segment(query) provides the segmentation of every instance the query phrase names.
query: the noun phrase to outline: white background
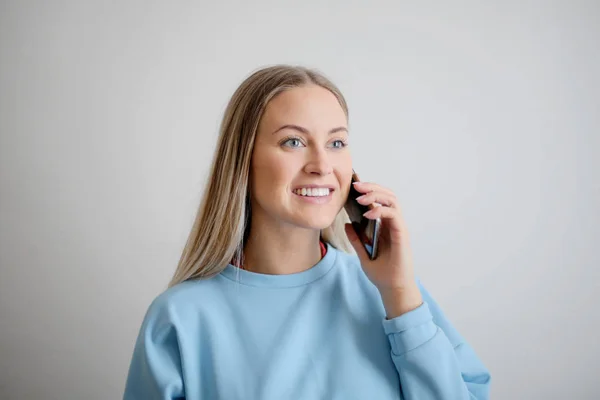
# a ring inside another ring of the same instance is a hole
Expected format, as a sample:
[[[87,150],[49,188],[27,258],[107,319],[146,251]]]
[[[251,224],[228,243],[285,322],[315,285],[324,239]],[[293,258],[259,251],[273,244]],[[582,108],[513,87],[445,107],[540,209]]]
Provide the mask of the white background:
[[[400,200],[411,233],[418,275],[493,373],[493,399],[598,399],[597,379],[600,375],[599,257],[596,243],[600,236],[600,78],[600,4],[595,1],[535,1],[377,2],[305,0],[301,2],[85,1],[11,1],[0,4],[0,399],[115,399],[121,397],[133,346],[144,313],[153,298],[164,289],[175,268],[196,211],[213,152],[222,111],[235,88],[253,69],[280,62],[319,68],[343,89],[351,109],[351,142],[355,166],[361,177],[393,188]]]

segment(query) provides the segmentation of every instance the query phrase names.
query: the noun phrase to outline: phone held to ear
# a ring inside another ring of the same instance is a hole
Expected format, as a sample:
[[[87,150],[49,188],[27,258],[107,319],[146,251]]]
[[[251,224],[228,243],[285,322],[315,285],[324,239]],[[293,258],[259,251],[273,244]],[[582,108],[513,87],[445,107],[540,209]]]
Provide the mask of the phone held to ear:
[[[371,205],[367,206],[361,204],[356,201],[356,198],[363,195],[355,189],[353,184],[351,184],[347,200],[344,207],[356,232],[369,256],[371,260],[375,259],[377,256],[378,244],[380,233],[381,219],[379,218],[372,220],[365,217],[362,215],[376,206]],[[357,175],[353,170],[352,182],[358,182],[359,179]]]

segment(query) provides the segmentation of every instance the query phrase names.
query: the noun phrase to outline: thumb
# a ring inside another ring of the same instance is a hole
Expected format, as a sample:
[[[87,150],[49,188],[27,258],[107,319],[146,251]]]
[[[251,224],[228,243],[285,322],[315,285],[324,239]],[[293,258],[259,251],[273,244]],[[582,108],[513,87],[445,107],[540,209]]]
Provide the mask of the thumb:
[[[371,260],[359,237],[351,223],[346,223],[345,228],[346,234],[350,242],[357,254],[360,260],[362,265],[364,265]]]

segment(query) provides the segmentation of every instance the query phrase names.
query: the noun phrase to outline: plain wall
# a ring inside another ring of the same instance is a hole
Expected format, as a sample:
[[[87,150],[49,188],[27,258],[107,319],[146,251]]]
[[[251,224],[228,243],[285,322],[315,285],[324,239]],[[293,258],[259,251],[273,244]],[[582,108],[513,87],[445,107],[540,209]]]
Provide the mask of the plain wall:
[[[599,295],[600,117],[600,4],[594,1],[398,2],[319,1],[285,2],[19,1],[0,2],[0,399],[120,399],[136,336],[148,304],[164,289],[175,268],[192,223],[208,171],[223,110],[234,89],[252,71],[267,64],[288,63],[318,68],[340,86],[350,104],[351,144],[355,165],[362,178],[391,187],[400,199],[411,236],[417,273],[493,373],[492,394],[494,399],[598,399],[597,381],[600,376]]]

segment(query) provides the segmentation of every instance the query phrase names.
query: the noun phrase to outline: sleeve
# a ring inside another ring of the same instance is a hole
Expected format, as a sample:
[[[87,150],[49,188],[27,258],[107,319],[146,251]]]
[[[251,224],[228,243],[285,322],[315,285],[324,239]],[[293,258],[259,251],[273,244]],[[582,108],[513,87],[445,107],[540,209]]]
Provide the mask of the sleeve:
[[[399,375],[402,395],[405,400],[447,399],[452,400],[466,399],[478,400],[489,399],[490,374],[476,354],[446,318],[440,308],[424,287],[418,282],[424,301],[418,308],[393,319],[383,321],[384,330],[391,344],[391,356]]]
[[[173,320],[173,314],[169,313],[166,306],[158,304],[156,300],[150,307],[144,319],[136,341],[130,365],[123,398],[125,400],[164,400],[185,399],[179,343],[177,337],[176,325]]]

